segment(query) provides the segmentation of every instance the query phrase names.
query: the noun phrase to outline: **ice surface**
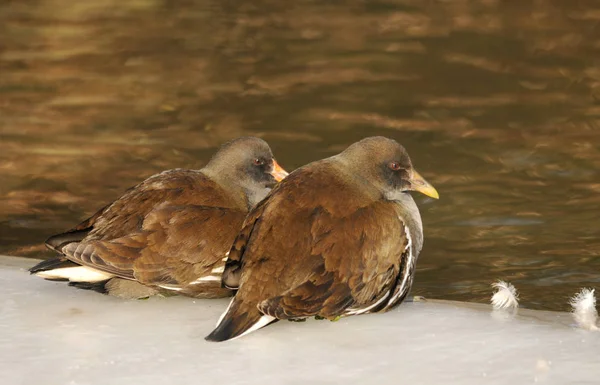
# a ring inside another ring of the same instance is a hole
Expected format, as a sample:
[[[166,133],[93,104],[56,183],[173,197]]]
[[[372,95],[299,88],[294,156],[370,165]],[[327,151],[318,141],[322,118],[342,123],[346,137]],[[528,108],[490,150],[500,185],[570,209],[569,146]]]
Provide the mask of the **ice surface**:
[[[140,301],[127,301],[69,287],[65,284],[45,281],[29,275],[24,269],[36,261],[0,257],[0,385],[60,384],[145,385],[162,384],[334,384],[349,383],[372,384],[523,384],[534,383],[557,384],[597,384],[600,380],[600,332],[590,332],[575,328],[570,314],[521,309],[515,318],[492,312],[491,306],[456,302],[434,301],[407,303],[386,314],[355,316],[335,322],[310,320],[304,323],[280,322],[238,340],[224,343],[208,343],[203,338],[212,328],[229,300],[195,300],[181,297],[157,298]]]

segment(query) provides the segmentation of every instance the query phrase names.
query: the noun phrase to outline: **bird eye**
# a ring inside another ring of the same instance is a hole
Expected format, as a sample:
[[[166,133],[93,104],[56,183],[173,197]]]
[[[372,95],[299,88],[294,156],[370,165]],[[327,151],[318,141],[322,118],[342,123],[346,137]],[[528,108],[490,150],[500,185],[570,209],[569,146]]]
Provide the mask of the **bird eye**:
[[[265,164],[264,160],[257,158],[253,160],[253,164],[257,166],[261,166]]]
[[[397,162],[390,162],[388,165],[388,167],[392,170],[396,171],[400,169],[401,168],[399,163]]]

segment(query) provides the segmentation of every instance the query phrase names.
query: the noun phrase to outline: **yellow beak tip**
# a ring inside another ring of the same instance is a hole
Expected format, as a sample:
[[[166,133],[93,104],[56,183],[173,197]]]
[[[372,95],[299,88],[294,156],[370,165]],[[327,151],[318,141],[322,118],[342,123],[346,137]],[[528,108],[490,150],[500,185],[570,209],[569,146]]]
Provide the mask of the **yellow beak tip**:
[[[420,174],[414,171],[412,177],[410,181],[413,187],[412,189],[434,199],[439,199],[439,194],[437,190],[423,178]]]
[[[423,186],[422,188],[418,188],[414,190],[417,191],[431,198],[435,199],[439,199],[439,194],[436,189],[429,185],[430,186]]]

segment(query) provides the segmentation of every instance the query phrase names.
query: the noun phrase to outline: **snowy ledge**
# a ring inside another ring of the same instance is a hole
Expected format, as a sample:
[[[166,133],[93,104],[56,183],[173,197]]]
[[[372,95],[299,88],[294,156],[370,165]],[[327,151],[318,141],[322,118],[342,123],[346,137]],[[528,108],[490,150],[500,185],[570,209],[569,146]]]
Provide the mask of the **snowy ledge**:
[[[355,316],[335,322],[310,320],[303,323],[280,322],[236,341],[218,344],[204,341],[203,337],[210,332],[229,300],[196,300],[181,297],[155,298],[143,301],[126,301],[69,287],[63,283],[49,282],[29,275],[25,270],[37,261],[0,255],[0,384],[10,385],[49,384],[106,384],[117,385],[146,384],[336,384],[345,383],[378,384],[510,384],[544,383],[548,384],[597,383],[599,374],[600,334],[575,328],[571,314],[520,309],[514,318],[506,313],[493,312],[489,305],[434,300],[406,303],[386,314]]]

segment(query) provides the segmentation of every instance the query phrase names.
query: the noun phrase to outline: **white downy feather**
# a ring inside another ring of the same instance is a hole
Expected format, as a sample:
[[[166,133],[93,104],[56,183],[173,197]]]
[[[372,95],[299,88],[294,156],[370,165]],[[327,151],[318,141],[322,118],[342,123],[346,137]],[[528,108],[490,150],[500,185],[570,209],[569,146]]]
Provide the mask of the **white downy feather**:
[[[599,330],[597,323],[598,314],[596,308],[596,299],[594,293],[595,289],[590,289],[584,288],[577,294],[571,298],[570,303],[572,310],[573,316],[579,327],[588,330]]]
[[[507,282],[500,280],[493,283],[492,287],[496,290],[491,298],[491,302],[494,310],[514,310],[518,308],[518,295],[517,291],[513,285]]]

